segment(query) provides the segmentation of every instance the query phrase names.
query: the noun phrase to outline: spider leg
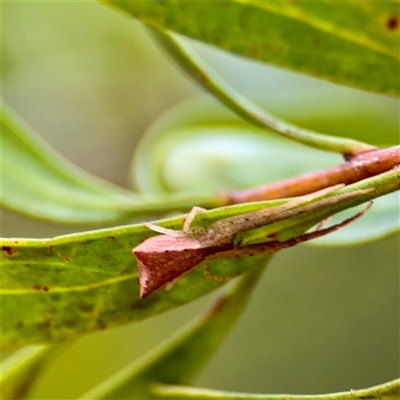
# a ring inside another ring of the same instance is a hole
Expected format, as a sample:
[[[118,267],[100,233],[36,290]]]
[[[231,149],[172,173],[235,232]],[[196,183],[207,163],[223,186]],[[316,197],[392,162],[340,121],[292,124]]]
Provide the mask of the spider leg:
[[[183,232],[186,233],[190,233],[190,226],[192,223],[197,214],[201,212],[206,211],[206,209],[199,207],[196,206],[192,208],[185,220],[183,227]]]
[[[171,236],[180,237],[185,236],[182,231],[165,228],[160,226],[145,222],[142,223],[148,228],[156,232]]]

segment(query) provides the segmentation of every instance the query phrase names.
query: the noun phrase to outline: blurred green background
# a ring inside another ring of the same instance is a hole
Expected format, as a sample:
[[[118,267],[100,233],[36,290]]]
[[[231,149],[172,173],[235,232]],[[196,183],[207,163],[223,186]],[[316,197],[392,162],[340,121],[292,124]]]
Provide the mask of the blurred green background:
[[[2,6],[2,90],[4,99],[53,146],[74,163],[98,176],[122,186],[128,186],[131,158],[138,140],[154,120],[175,104],[202,93],[176,70],[148,38],[140,24],[97,3],[4,2]],[[393,379],[400,374],[399,343],[399,239],[397,235],[374,243],[353,248],[325,249],[302,246],[284,252],[275,257],[253,297],[251,305],[217,355],[195,383],[201,386],[237,391],[268,393],[322,393],[366,387]],[[63,352],[46,373],[33,394],[36,399],[72,399],[150,349],[203,309],[215,294],[147,321],[84,337]],[[371,95],[244,60],[200,45],[200,53],[237,88],[254,97],[301,94],[301,103],[313,109],[313,93],[332,93],[332,102],[326,111],[338,114],[338,124],[351,125],[349,106],[357,119],[357,104],[367,104],[399,128],[398,101],[383,96]],[[47,237],[76,231],[77,229],[34,221],[3,211],[1,225],[3,237]],[[385,132],[372,130],[368,134],[379,134],[379,140],[386,141]],[[322,114],[315,123],[324,130]],[[341,122],[337,109],[347,110]]]

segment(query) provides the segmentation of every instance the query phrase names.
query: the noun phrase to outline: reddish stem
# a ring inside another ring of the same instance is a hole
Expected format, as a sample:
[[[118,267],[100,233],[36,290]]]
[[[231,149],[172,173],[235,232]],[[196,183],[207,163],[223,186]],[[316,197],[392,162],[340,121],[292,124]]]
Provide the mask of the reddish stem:
[[[252,189],[236,192],[228,193],[228,204],[233,204],[299,196],[317,191],[318,190],[341,183],[343,183],[347,185],[385,172],[400,164],[400,146],[394,146],[389,148],[370,151],[356,156],[344,163],[335,167],[314,173],[306,174],[298,177],[264,185]]]

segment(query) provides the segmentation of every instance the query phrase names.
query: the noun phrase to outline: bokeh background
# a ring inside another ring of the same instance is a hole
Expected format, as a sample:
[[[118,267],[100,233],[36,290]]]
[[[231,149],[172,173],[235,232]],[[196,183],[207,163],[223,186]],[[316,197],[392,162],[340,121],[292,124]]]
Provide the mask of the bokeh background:
[[[147,128],[164,112],[184,100],[202,94],[200,90],[178,71],[149,39],[141,24],[94,2],[2,2],[2,92],[4,100],[64,156],[87,171],[121,186],[129,187],[129,169],[136,145]],[[366,387],[396,378],[400,374],[399,345],[399,235],[362,246],[328,249],[303,246],[283,252],[274,258],[254,295],[250,306],[218,353],[195,383],[200,386],[236,391],[267,393],[322,393]],[[215,294],[146,321],[83,337],[61,353],[42,378],[32,396],[37,399],[73,399],[120,368],[145,353],[206,307]],[[313,108],[313,92],[333,91],[331,110],[347,109],[342,122],[347,129],[352,123],[349,106],[357,118],[357,104],[366,105],[398,129],[391,139],[398,134],[399,122],[398,100],[360,92],[249,61],[200,45],[198,50],[231,83],[246,94],[259,98],[265,95],[304,93],[301,103]],[[2,210],[1,230],[4,237],[47,237],[77,231],[77,229],[27,219]],[[385,132],[374,129],[364,135],[381,135],[383,143]],[[318,124],[323,125],[324,115],[319,115]]]

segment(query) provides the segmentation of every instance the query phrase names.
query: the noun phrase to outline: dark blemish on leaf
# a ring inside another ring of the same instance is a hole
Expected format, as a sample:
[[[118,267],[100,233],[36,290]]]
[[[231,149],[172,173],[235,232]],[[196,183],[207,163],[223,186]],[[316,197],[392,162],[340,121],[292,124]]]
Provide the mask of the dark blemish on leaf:
[[[64,257],[64,261],[69,262],[71,261],[71,257]]]
[[[48,319],[42,322],[37,324],[38,329],[41,330],[47,330],[51,327],[52,323],[51,319]]]
[[[209,75],[208,75],[204,73],[200,75],[200,80],[201,80],[203,84],[209,84],[211,80],[210,79]]]
[[[116,240],[115,237],[116,236],[111,236],[113,235],[107,237],[112,240]]]
[[[20,320],[18,321],[17,322],[17,326],[18,328],[22,328],[24,326],[24,322]]]
[[[251,55],[254,57],[258,57],[260,54],[260,49],[256,47],[252,47],[250,51]]]
[[[49,290],[50,289],[46,286],[42,286],[38,284],[34,285],[33,288],[34,290],[48,292]]]
[[[15,239],[14,244],[18,244],[20,242],[16,240]]]
[[[278,235],[276,234],[278,233],[272,233],[268,235],[267,236],[267,237],[272,239],[276,239]]]
[[[101,330],[105,330],[107,328],[107,324],[102,321],[98,321],[97,323],[97,327]]]
[[[229,300],[229,296],[225,295],[223,295],[219,298],[218,298],[212,307],[210,311],[210,314],[213,315],[220,313],[221,309],[222,311],[225,305]]]
[[[92,313],[94,309],[94,307],[90,304],[81,304],[79,307],[80,311],[81,311],[85,313]]]
[[[399,18],[396,14],[396,16],[391,16],[387,19],[386,24],[386,28],[391,31],[395,30],[399,28]]]
[[[18,255],[18,251],[9,246],[3,246],[2,245],[1,250],[7,253],[7,255],[11,257],[16,255],[17,253]]]
[[[47,313],[50,314],[54,314],[58,312],[58,311],[57,307],[53,306],[52,307],[48,307],[47,309]],[[51,298],[53,301],[53,296]]]

